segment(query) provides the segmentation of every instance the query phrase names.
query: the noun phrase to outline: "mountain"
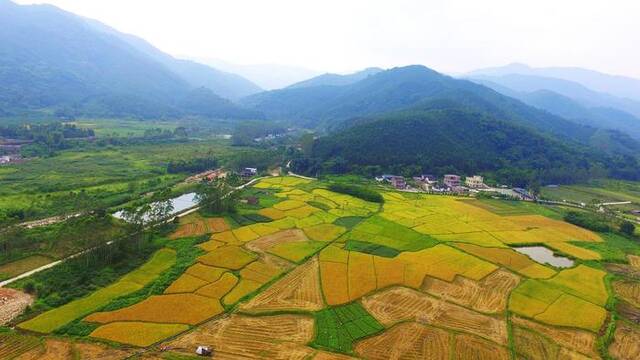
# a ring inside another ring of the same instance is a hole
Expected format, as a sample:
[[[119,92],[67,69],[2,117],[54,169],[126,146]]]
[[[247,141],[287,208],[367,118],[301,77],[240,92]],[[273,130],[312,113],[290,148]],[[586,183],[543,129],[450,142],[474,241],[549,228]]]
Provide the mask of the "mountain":
[[[383,69],[377,68],[368,68],[358,72],[346,75],[334,74],[328,73],[303,81],[291,85],[287,88],[300,88],[320,86],[343,86],[352,84],[365,79],[371,76],[383,71]]]
[[[469,81],[451,78],[423,66],[415,65],[386,70],[349,85],[339,86],[321,86],[283,89],[253,95],[243,99],[241,103],[257,111],[264,113],[267,117],[297,121],[306,126],[333,126],[350,118],[404,109],[417,106],[422,102],[434,100],[454,100],[469,108],[488,113],[503,120],[553,133],[558,135],[587,141],[596,129],[587,128],[535,108],[526,105],[519,101],[500,94],[486,87]]]
[[[114,116],[169,117],[195,115],[190,109],[181,105],[196,93],[202,93],[181,73],[173,71],[169,66],[122,39],[125,35],[119,34],[103,25],[100,31],[96,22],[82,18],[49,5],[36,5],[22,6],[3,0],[0,4],[0,65],[0,106],[9,115],[36,111],[48,113],[54,112],[62,116]],[[209,109],[208,117],[229,117],[228,110],[247,118],[257,116],[256,112],[243,110],[221,98],[210,87],[206,100],[212,102],[204,107]],[[202,78],[209,76],[203,73]]]
[[[97,30],[116,37],[163,65],[187,82],[193,87],[205,87],[222,97],[234,100],[263,91],[260,87],[242,76],[232,73],[221,71],[209,66],[189,60],[179,59],[173,57],[161,51],[143,39],[132,35],[119,32],[95,20],[89,19],[84,19],[90,26]]]
[[[640,139],[640,119],[626,112],[614,108],[604,107],[589,107],[578,101],[550,90],[537,90],[530,92],[520,92],[488,80],[481,80],[475,79],[475,81],[505,95],[519,100],[531,106],[541,109],[579,124],[586,125],[594,128],[619,130],[628,134],[635,139]]]
[[[268,90],[281,89],[293,84],[319,75],[320,72],[301,67],[276,64],[260,64],[242,65],[229,63],[218,59],[202,58],[197,58],[198,62],[209,65],[215,68],[240,75],[250,80],[262,88]]]
[[[482,83],[490,82],[518,92],[533,92],[541,90],[549,90],[574,100],[587,107],[607,107],[616,109],[627,112],[637,117],[640,117],[640,102],[624,98],[620,98],[606,93],[597,92],[586,87],[579,83],[561,79],[531,75],[525,75],[516,73],[496,76],[484,75],[473,75],[466,78]]]
[[[559,67],[533,68],[523,64],[514,63],[506,66],[482,69],[471,72],[468,76],[486,75],[489,76],[500,76],[514,74],[528,75],[546,77],[561,79],[578,83],[583,85],[593,90],[610,94],[619,97],[640,101],[640,79],[628,77],[607,74],[587,69],[572,67]]]
[[[293,161],[294,171],[310,173],[355,171],[360,173],[377,174],[382,172],[403,173],[407,170],[412,173],[433,173],[441,175],[445,173],[482,173],[500,181],[523,186],[535,178],[545,183],[564,183],[584,180],[613,173],[610,169],[614,163],[617,173],[637,178],[640,174],[637,160],[633,158],[608,157],[601,152],[572,142],[561,141],[532,129],[512,124],[483,113],[464,110],[464,105],[451,103],[449,108],[395,112],[361,119],[349,127],[319,138],[313,144],[311,157]]]

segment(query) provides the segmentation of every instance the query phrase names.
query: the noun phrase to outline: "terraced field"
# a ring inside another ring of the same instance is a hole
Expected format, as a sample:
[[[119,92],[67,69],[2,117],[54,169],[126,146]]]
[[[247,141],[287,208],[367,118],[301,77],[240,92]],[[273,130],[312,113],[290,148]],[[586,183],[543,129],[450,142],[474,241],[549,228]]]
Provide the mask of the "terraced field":
[[[144,347],[149,358],[169,358],[192,354],[197,345],[210,345],[221,359],[442,359],[599,359],[607,356],[623,359],[638,359],[640,332],[640,249],[629,245],[629,263],[603,264],[604,236],[539,214],[549,213],[537,205],[382,191],[384,203],[380,204],[329,191],[326,183],[294,177],[273,177],[258,182],[255,187],[280,200],[242,215],[251,220],[253,213],[272,221],[231,225],[221,218],[208,218],[196,213],[182,219],[171,239],[207,235],[209,239],[196,245],[199,253],[168,283],[150,293],[147,297],[120,304],[117,299],[137,290],[171,265],[170,253],[157,254],[147,265],[87,297],[19,324],[18,328],[48,334],[73,321],[92,330],[82,335],[88,341],[104,341],[123,345],[128,355]],[[575,261],[574,267],[561,269],[539,263],[512,248],[533,243],[545,246]],[[45,351],[34,335],[13,346],[26,351]],[[156,265],[161,254],[163,266]]]

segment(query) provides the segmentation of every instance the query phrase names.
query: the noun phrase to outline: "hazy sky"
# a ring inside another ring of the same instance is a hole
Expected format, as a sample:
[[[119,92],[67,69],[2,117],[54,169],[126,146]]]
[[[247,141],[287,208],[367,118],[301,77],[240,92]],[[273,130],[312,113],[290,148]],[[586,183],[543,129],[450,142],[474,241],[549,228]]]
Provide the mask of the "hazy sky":
[[[204,58],[217,58],[240,64],[271,63],[298,65],[317,70],[343,72],[370,66],[388,67],[420,63],[443,72],[463,72],[477,68],[521,62],[534,66],[579,66],[610,73],[640,77],[640,29],[638,25],[640,1],[634,0],[318,0],[62,0],[39,1],[18,0],[19,3],[50,3],[77,14],[97,19],[121,31],[141,36],[164,51],[175,55]]]

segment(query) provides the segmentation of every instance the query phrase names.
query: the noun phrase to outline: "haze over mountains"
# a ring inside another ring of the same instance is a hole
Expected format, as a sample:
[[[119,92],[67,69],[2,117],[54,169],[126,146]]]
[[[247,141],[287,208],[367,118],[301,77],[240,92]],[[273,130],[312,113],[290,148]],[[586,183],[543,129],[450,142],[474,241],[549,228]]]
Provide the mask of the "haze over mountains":
[[[0,72],[0,106],[6,114],[47,109],[70,115],[116,116],[133,115],[145,117],[197,115],[216,116],[255,117],[255,114],[239,108],[224,98],[233,99],[260,91],[259,87],[240,76],[226,73],[189,61],[179,60],[161,52],[141,39],[120,33],[93,20],[89,20],[48,5],[20,6],[6,0],[0,0]],[[195,100],[208,102],[200,106],[191,108]]]

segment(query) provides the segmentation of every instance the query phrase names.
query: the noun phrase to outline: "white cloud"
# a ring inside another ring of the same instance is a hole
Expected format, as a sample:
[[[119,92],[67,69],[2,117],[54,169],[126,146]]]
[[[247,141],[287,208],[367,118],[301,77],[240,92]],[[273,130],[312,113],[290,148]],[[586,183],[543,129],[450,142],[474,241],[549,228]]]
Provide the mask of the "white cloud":
[[[18,0],[19,3],[49,3],[78,14],[97,19],[122,31],[141,36],[168,53],[205,58],[219,58],[238,63],[274,63],[289,64],[330,71],[346,71],[371,66],[390,66],[421,63],[440,71],[462,72],[481,67],[501,65],[512,62],[522,62],[535,66],[579,66],[611,73],[640,77],[640,33],[636,25],[640,2],[632,0],[603,1],[599,0],[481,0],[325,0],[321,1],[297,0],[189,0],[171,1],[149,0],[60,0],[38,1]]]

